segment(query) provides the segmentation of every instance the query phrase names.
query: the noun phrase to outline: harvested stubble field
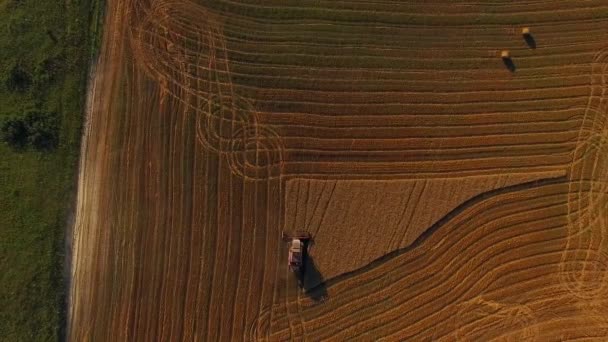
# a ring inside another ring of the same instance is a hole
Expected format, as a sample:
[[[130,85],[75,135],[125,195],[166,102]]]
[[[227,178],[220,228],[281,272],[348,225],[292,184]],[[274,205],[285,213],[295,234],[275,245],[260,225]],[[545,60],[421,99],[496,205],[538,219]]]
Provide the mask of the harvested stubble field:
[[[90,118],[83,147],[75,239],[69,334],[72,341],[365,340],[506,340],[519,341],[580,339],[603,340],[608,336],[608,103],[606,98],[608,57],[608,0],[597,1],[279,1],[109,0],[103,47],[90,97]],[[286,267],[287,246],[281,241],[281,231],[308,230],[314,235],[302,291]],[[499,57],[502,49],[512,52],[511,71]],[[526,41],[520,33],[523,26],[531,27],[533,40]]]

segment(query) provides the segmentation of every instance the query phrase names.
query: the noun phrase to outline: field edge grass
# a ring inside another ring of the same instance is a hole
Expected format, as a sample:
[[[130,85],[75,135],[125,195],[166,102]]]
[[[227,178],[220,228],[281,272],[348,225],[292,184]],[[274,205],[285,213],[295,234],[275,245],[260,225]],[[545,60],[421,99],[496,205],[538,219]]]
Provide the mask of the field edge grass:
[[[103,33],[103,22],[105,14],[105,10],[106,0],[90,0],[91,6],[91,12],[88,20],[89,24],[87,42],[88,40],[88,60],[82,73],[82,87],[85,91],[84,96],[80,99],[81,115],[80,127],[78,131],[79,136],[78,145],[75,152],[77,156],[75,164],[72,168],[73,175],[70,190],[69,207],[62,217],[62,224],[64,228],[62,235],[63,237],[61,247],[64,252],[60,274],[62,275],[61,284],[62,291],[60,301],[61,309],[61,313],[58,332],[59,341],[67,341],[67,337],[69,332],[69,313],[71,281],[72,260],[73,233],[75,221],[75,214],[77,203],[78,180],[80,172],[81,145],[83,141],[82,136],[84,132],[83,128],[88,119],[89,112],[86,107],[88,97],[91,84],[94,80],[95,68],[100,51]]]

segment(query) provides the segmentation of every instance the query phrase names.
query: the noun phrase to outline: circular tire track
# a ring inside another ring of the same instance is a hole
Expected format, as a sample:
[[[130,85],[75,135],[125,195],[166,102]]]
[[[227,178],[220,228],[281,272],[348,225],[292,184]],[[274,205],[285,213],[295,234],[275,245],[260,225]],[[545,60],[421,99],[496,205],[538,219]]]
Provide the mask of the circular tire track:
[[[135,8],[135,12],[144,12],[140,15],[131,16],[132,20],[144,17],[139,21],[131,22],[130,42],[136,63],[153,79],[172,83],[183,90],[194,91],[192,86],[195,81],[215,82],[216,74],[221,70],[226,71],[225,53],[222,49],[222,37],[219,22],[214,19],[214,15],[202,7],[188,1],[153,1],[148,9],[142,4]],[[201,87],[200,91],[204,91],[209,87]]]
[[[503,331],[501,337],[508,335],[510,340],[517,341],[535,341],[538,334],[538,329],[534,324],[535,319],[532,310],[525,305],[519,304],[506,304],[493,301],[489,301],[477,297],[469,301],[460,304],[457,314],[455,329],[455,336],[457,341],[464,341],[495,338],[486,335],[498,331]]]
[[[247,341],[258,341],[267,340],[270,334],[271,320],[271,307],[265,307],[257,316],[250,325],[248,330],[247,337]]]
[[[232,146],[234,143],[235,135],[253,125],[257,122],[255,112],[252,105],[245,99],[238,96],[216,95],[210,97],[202,108],[198,111],[200,114],[197,121],[197,138],[206,148],[217,153],[226,153],[232,151]]]
[[[560,265],[560,282],[574,296],[585,299],[592,299],[606,293],[608,286],[608,258],[607,251],[608,217],[608,143],[607,106],[605,95],[607,84],[606,79],[608,50],[602,50],[596,57],[593,64],[592,80],[592,92],[579,134],[578,142],[574,151],[569,177],[568,224],[568,237]],[[596,87],[593,81],[598,75],[601,79],[601,94],[596,94]],[[600,104],[593,107],[591,101],[596,97],[600,98]],[[599,75],[597,71],[599,64]]]
[[[283,148],[280,136],[269,126],[259,126],[249,126],[243,127],[236,131],[233,138],[228,155],[229,164],[232,172],[246,178],[261,179],[269,179],[281,177],[284,158]]]
[[[202,7],[188,1],[154,1],[148,9],[137,8],[145,12],[144,19],[140,22],[133,23],[131,42],[135,59],[150,77],[162,84],[174,84],[179,91],[165,90],[179,101],[184,103],[202,117],[197,122],[197,138],[205,147],[217,153],[226,154],[231,169],[234,174],[253,179],[267,179],[279,177],[282,171],[284,149],[280,137],[271,127],[259,124],[253,106],[244,98],[235,94],[232,85],[224,39],[219,22],[211,13]]]

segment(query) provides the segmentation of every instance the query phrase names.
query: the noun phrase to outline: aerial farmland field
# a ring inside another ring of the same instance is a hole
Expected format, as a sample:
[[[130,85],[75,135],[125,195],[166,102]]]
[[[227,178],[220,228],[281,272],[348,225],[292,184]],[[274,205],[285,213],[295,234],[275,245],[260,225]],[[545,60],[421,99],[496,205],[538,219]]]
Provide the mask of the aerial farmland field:
[[[608,1],[434,1],[241,0],[229,1],[177,0],[108,0],[102,47],[90,88],[87,122],[82,145],[70,295],[69,334],[70,341],[376,341],[517,341],[606,340],[608,336],[608,87]],[[288,266],[288,245],[281,236],[299,231],[310,233],[300,282]]]

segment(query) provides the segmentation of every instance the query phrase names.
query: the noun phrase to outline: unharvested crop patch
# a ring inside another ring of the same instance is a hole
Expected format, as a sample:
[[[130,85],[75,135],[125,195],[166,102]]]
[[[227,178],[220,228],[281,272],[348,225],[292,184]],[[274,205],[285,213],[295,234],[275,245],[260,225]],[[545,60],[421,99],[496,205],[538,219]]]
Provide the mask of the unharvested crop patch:
[[[75,340],[376,340],[449,340],[466,339],[527,340],[603,335],[608,327],[602,317],[608,304],[607,216],[608,146],[606,85],[607,1],[497,1],[478,3],[455,1],[416,2],[296,1],[111,0],[103,49],[92,99],[93,108],[83,158],[74,257],[70,339]],[[285,266],[287,251],[280,238],[283,231],[308,230],[314,235],[302,290]],[[520,34],[522,26],[531,26],[536,46],[532,49]],[[500,59],[500,51],[509,49],[515,68],[508,70]],[[598,319],[583,321],[585,312]]]

